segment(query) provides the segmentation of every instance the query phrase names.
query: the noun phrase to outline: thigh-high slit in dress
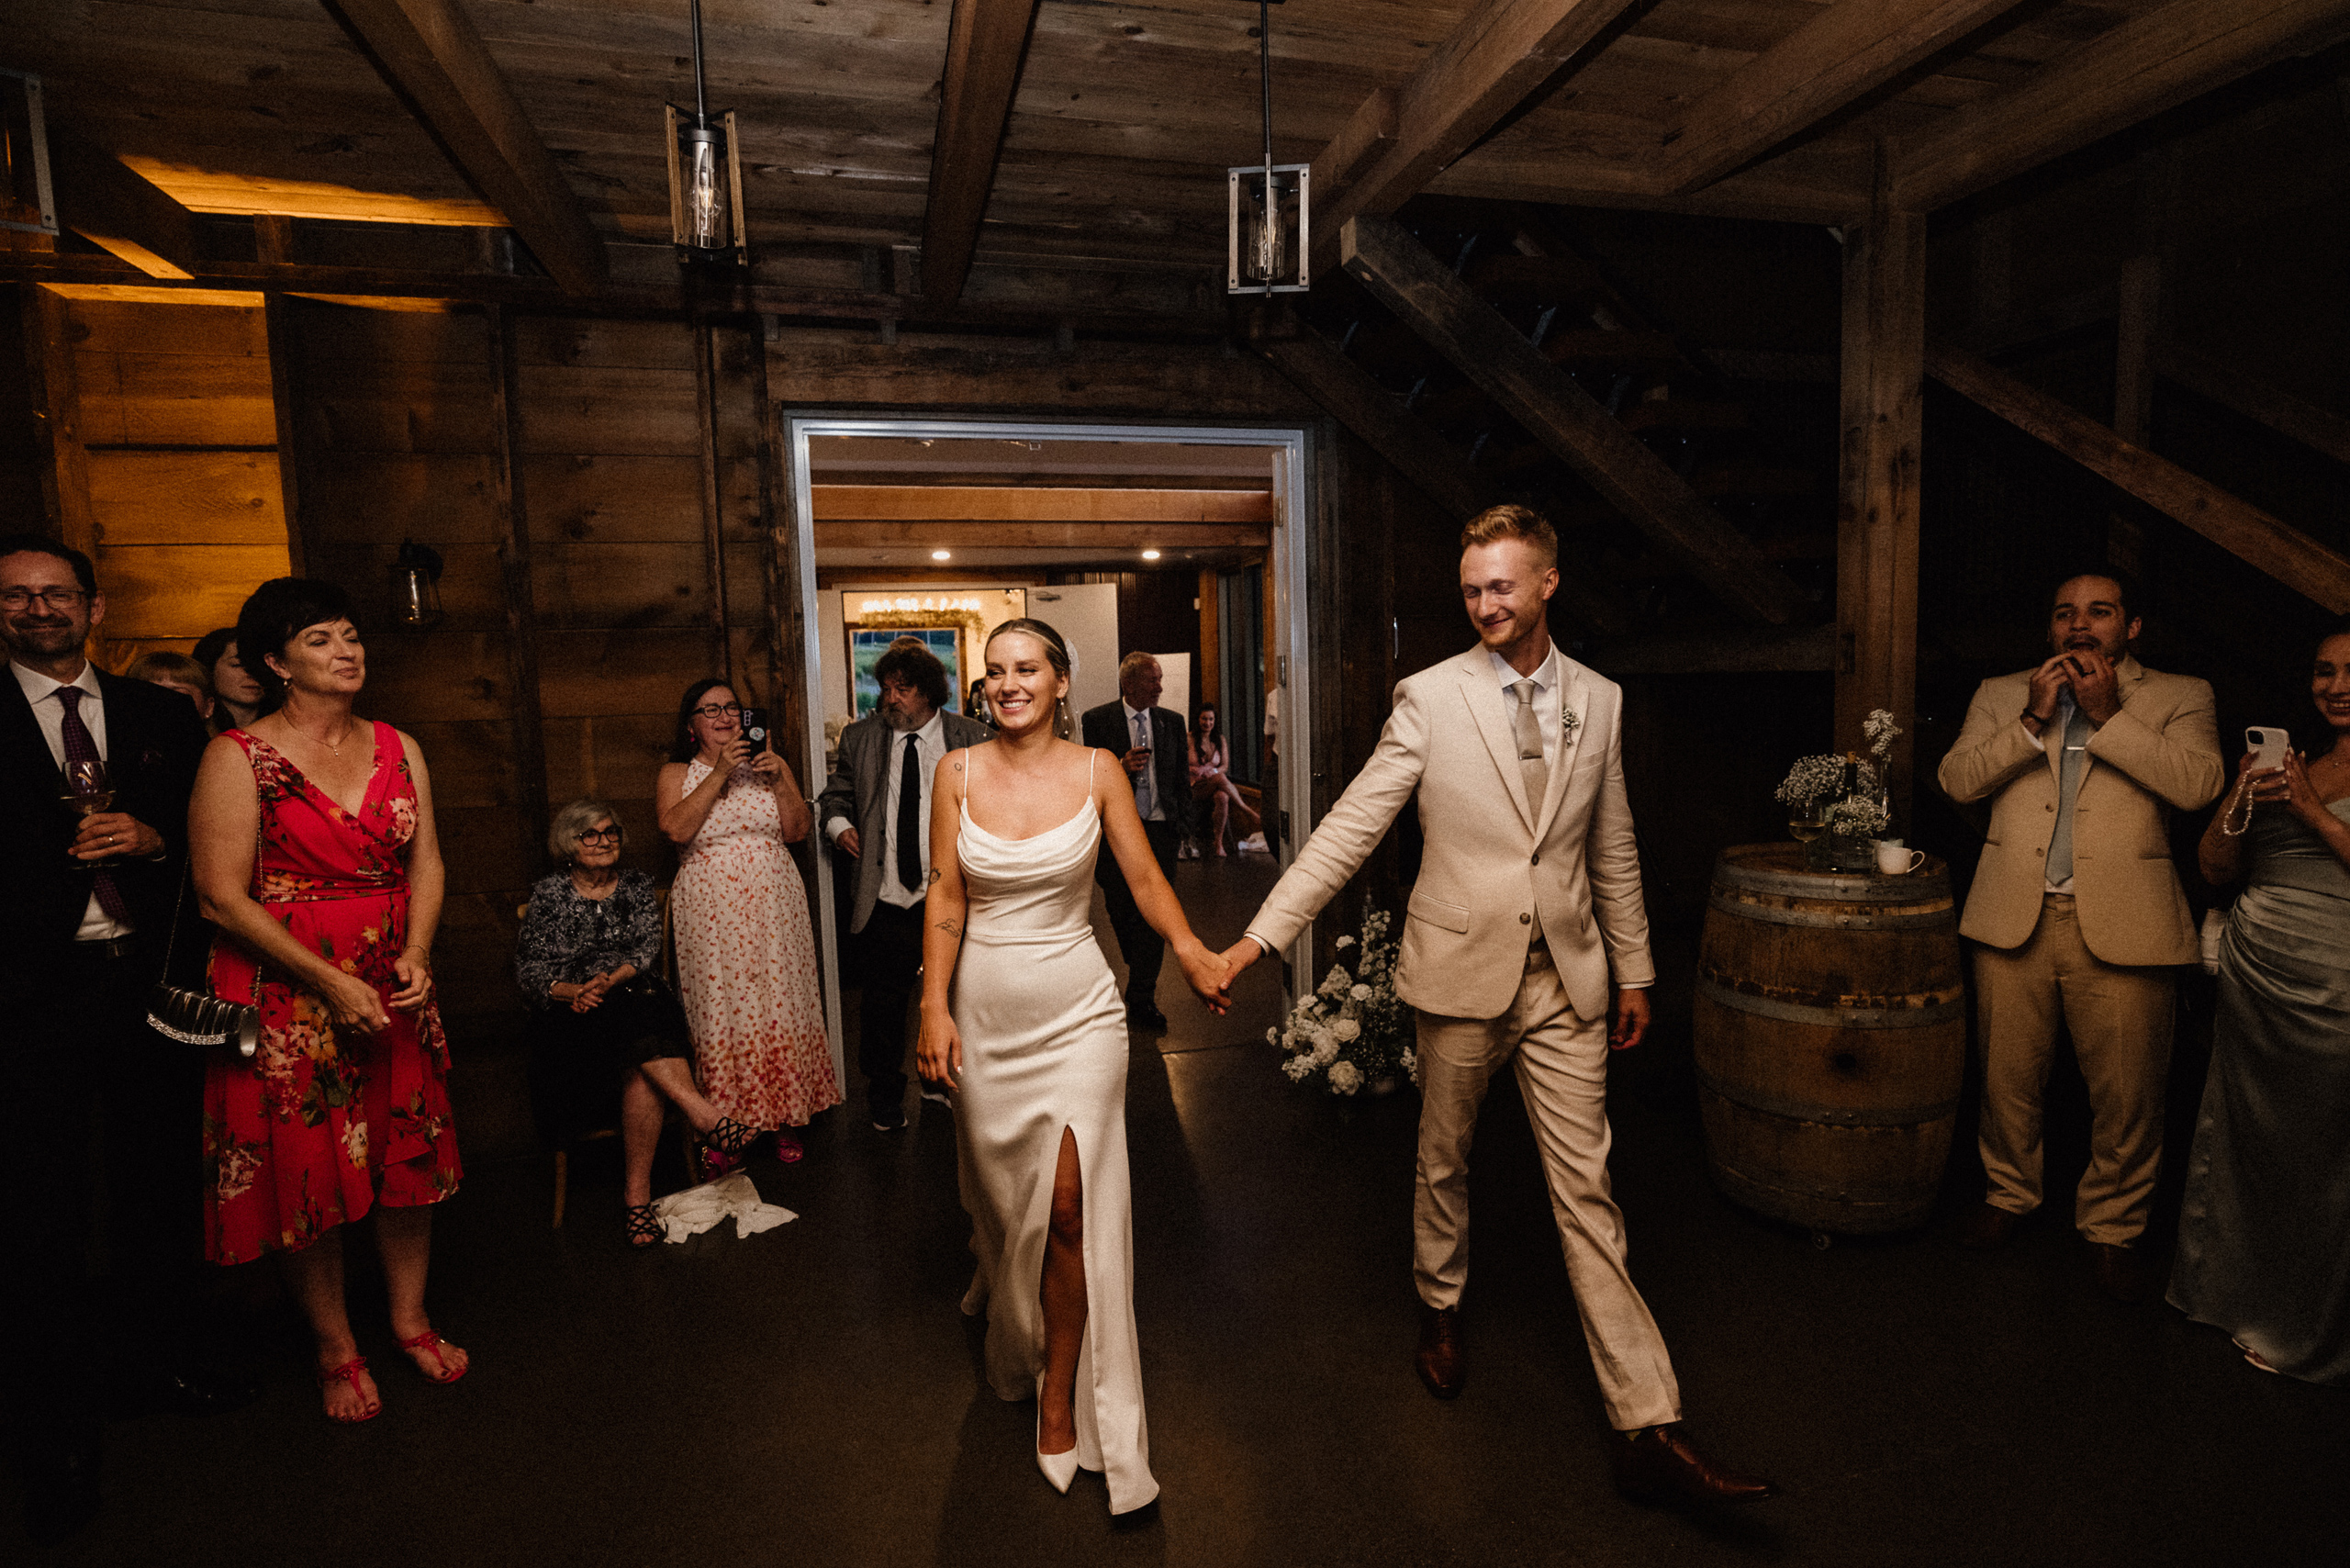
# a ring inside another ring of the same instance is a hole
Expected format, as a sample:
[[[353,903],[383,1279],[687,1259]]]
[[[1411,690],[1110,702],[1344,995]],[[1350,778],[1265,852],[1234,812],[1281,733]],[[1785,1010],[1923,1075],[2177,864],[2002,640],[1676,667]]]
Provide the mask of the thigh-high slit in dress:
[[[1044,1363],[1044,1327],[1039,1294],[1055,1175],[1065,1128],[1074,1137],[1083,1190],[1083,1259],[1089,1307],[1077,1370],[1075,1409],[1080,1465],[1106,1474],[1113,1514],[1145,1506],[1159,1490],[1149,1470],[1133,1291],[1131,1206],[1125,1114],[1128,1045],[1123,1003],[1088,919],[1101,821],[1091,800],[1062,825],[1027,839],[1002,839],[973,823],[966,801],[957,840],[968,903],[950,1006],[964,1047],[957,1117],[961,1179],[979,1266],[965,1311],[988,1304],[987,1367],[990,1386],[1008,1402],[1035,1397]]]

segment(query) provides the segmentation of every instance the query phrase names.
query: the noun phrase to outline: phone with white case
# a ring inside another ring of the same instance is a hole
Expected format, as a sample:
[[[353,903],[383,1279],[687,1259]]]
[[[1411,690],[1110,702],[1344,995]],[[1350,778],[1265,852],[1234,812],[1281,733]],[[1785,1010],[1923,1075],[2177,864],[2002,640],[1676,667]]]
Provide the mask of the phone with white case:
[[[2289,743],[2289,733],[2282,728],[2254,726],[2245,731],[2246,744],[2252,756],[2252,771],[2256,773],[2282,768]]]

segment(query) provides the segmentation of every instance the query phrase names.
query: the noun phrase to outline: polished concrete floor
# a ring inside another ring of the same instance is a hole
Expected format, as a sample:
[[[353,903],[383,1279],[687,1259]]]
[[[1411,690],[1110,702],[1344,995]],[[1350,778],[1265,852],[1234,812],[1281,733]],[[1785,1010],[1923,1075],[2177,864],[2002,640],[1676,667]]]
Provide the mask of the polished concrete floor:
[[[570,1222],[550,1230],[543,1159],[476,1165],[439,1223],[432,1297],[438,1325],[476,1354],[476,1372],[453,1388],[425,1386],[393,1348],[372,1272],[354,1268],[353,1299],[387,1408],[364,1428],[325,1425],[296,1342],[272,1342],[261,1403],[206,1424],[153,1417],[113,1428],[105,1517],[81,1540],[45,1558],[9,1540],[9,1561],[130,1564],[2342,1564],[2350,1561],[2350,1395],[2253,1372],[2217,1336],[2162,1308],[2121,1309],[2097,1294],[2073,1238],[2046,1224],[1989,1260],[1957,1250],[1942,1224],[1914,1237],[1829,1248],[1732,1208],[1707,1182],[1688,1075],[1684,1005],[1667,986],[1653,1044],[1615,1060],[1616,1175],[1639,1281],[1676,1358],[1692,1424],[1723,1456],[1779,1479],[1785,1496],[1730,1518],[1695,1518],[1619,1501],[1604,1473],[1596,1397],[1516,1091],[1497,1081],[1478,1148],[1469,1388],[1455,1404],[1429,1400],[1409,1372],[1412,1096],[1342,1105],[1291,1089],[1260,1038],[1279,1002],[1260,965],[1233,1017],[1213,1021],[1165,984],[1170,1036],[1136,1044],[1131,1082],[1137,1305],[1159,1506],[1113,1526],[1098,1476],[1056,1496],[1030,1462],[1033,1406],[998,1403],[978,1377],[979,1332],[954,1307],[968,1274],[948,1116],[929,1104],[895,1137],[838,1111],[819,1121],[800,1165],[754,1164],[761,1193],[801,1217],[747,1241],[723,1230],[638,1255],[619,1241],[617,1163],[605,1149],[577,1160]],[[1179,890],[1211,942],[1231,940],[1270,879],[1263,863],[1181,867]]]

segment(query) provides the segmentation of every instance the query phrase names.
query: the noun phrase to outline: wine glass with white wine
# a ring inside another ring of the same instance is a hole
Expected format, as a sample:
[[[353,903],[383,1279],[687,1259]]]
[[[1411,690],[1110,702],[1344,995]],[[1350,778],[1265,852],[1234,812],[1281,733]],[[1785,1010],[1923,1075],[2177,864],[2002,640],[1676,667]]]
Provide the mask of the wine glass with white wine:
[[[75,759],[67,761],[64,769],[64,791],[60,801],[71,813],[84,818],[111,809],[115,793],[103,762],[95,759]]]
[[[1798,802],[1790,809],[1788,832],[1797,842],[1808,845],[1825,830],[1826,824],[1818,798],[1808,798]]]

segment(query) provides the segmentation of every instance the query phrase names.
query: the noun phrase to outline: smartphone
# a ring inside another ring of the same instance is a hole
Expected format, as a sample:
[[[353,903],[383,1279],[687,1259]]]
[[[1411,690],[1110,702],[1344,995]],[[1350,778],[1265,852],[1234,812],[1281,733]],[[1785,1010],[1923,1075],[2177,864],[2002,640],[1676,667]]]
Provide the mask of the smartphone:
[[[2273,770],[2282,767],[2288,749],[2289,738],[2288,731],[2281,728],[2253,726],[2245,731],[2246,745],[2253,756],[2252,769],[2255,772]]]
[[[744,706],[741,717],[742,734],[752,742],[754,755],[771,749],[769,742],[769,717],[767,710],[759,707]]]

